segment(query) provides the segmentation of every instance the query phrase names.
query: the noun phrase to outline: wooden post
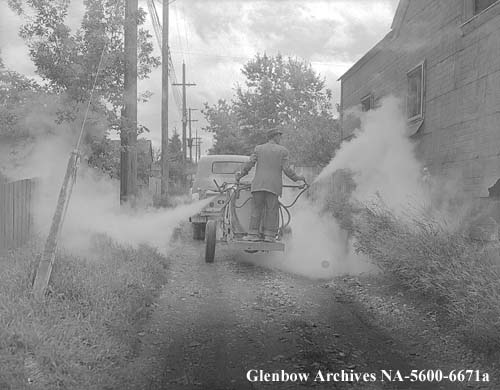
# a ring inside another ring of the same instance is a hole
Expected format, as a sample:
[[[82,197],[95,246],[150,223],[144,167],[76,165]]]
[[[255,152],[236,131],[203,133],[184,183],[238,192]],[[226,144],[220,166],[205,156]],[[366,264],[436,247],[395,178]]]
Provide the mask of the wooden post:
[[[161,121],[161,201],[161,205],[166,206],[168,199],[169,164],[168,163],[168,105],[169,65],[169,1],[163,1],[163,13],[162,17],[163,21],[162,38],[162,98]]]
[[[189,129],[189,136],[188,141],[189,153],[189,157],[190,163],[193,163],[192,151],[193,145],[192,128],[191,124],[192,122],[196,122],[199,120],[193,120],[191,117],[191,112],[193,111],[197,111],[197,109],[188,108],[189,113],[188,117]]]
[[[54,262],[59,235],[62,228],[65,213],[69,200],[70,195],[76,175],[78,160],[78,154],[75,150],[71,155],[68,163],[66,172],[61,189],[50,229],[41,258],[40,258],[33,286],[33,292],[36,299],[40,299],[44,297],[47,288],[49,283]]]
[[[186,143],[187,121],[187,107],[186,86],[194,86],[197,84],[191,83],[186,83],[186,71],[185,62],[182,65],[182,83],[175,83],[171,85],[176,86],[182,86],[183,103],[182,112],[182,148],[183,152],[182,157],[182,164],[184,172],[186,172],[186,164],[187,150]],[[186,190],[186,176],[184,173],[182,180],[184,190]]]
[[[124,107],[122,111],[121,145],[120,162],[120,202],[135,205],[137,193],[137,18],[138,0],[126,0],[124,41],[125,51],[124,97]]]

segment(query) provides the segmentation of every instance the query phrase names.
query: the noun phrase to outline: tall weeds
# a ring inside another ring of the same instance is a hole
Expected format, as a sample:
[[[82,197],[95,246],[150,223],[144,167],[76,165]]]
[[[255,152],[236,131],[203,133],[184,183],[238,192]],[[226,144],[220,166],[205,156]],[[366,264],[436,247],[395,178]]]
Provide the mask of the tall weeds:
[[[446,218],[434,215],[424,210],[410,210],[403,215],[397,215],[382,204],[376,203],[350,209],[351,231],[354,238],[356,250],[369,256],[373,262],[392,275],[409,288],[419,292],[436,304],[451,325],[459,329],[469,341],[473,339],[476,346],[496,348],[500,345],[500,265],[498,261],[500,250],[498,246],[490,247],[484,243],[471,240],[459,224],[452,225]]]

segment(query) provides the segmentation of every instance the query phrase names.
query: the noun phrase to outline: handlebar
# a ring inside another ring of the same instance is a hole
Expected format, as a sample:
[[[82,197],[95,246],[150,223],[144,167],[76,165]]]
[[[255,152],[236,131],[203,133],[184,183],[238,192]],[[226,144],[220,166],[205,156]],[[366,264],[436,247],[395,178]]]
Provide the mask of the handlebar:
[[[233,186],[240,187],[248,187],[252,185],[250,184],[241,184],[239,180],[233,183],[224,182],[220,186],[215,179],[213,180],[217,188],[217,191],[221,193],[226,192],[231,188],[235,187]],[[283,185],[283,188],[295,188],[301,190],[307,189],[311,186],[306,182],[304,180],[304,183],[300,185]]]
[[[295,188],[300,189],[309,188],[310,186],[307,182],[303,182],[305,183],[301,185],[285,185],[281,186],[284,188]]]

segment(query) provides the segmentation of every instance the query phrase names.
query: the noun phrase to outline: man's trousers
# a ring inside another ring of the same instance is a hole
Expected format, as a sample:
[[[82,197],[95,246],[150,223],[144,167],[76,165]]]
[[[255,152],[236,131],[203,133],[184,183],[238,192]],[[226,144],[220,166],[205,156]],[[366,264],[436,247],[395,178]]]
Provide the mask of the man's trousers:
[[[279,204],[278,197],[276,194],[266,191],[254,191],[252,194],[252,204],[249,231],[250,234],[259,234],[261,225],[262,227],[262,233],[266,236],[270,236],[275,237],[277,233],[279,225]]]

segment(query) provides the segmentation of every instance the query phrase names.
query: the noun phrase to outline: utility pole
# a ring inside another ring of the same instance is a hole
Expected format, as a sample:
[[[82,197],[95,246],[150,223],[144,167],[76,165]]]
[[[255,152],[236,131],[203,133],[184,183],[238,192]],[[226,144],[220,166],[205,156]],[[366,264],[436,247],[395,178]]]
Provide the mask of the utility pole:
[[[137,192],[137,20],[138,0],[127,0],[125,14],[124,39],[125,62],[124,85],[124,107],[122,111],[121,145],[120,152],[120,204],[126,203],[135,204]]]
[[[162,30],[162,98],[161,121],[161,205],[165,206],[168,199],[169,164],[168,163],[168,108],[169,62],[168,58],[169,50],[169,1],[163,1],[162,16],[163,27]]]
[[[187,152],[186,143],[187,121],[187,111],[186,104],[187,106],[186,97],[186,86],[194,86],[197,84],[191,83],[186,83],[186,69],[184,61],[182,67],[182,83],[176,83],[171,85],[176,86],[182,86],[182,97],[183,101],[182,114],[182,125],[183,129],[182,134],[182,149],[183,147],[182,164],[185,172],[186,166],[186,156]],[[185,174],[183,177],[183,183],[185,186]]]
[[[196,153],[197,157],[196,161],[198,162],[201,158],[201,137],[198,137],[198,129],[196,129]]]
[[[195,161],[197,164],[199,160],[198,157],[198,145],[199,141],[198,134],[198,129],[196,129],[195,142]]]
[[[195,120],[191,119],[191,112],[193,111],[197,111],[197,109],[188,108],[189,114],[189,120],[188,118],[189,126],[189,136],[188,140],[189,154],[189,159],[191,163],[193,163],[192,152],[193,142],[192,133],[192,129],[191,124],[192,122],[196,122],[199,120]]]

